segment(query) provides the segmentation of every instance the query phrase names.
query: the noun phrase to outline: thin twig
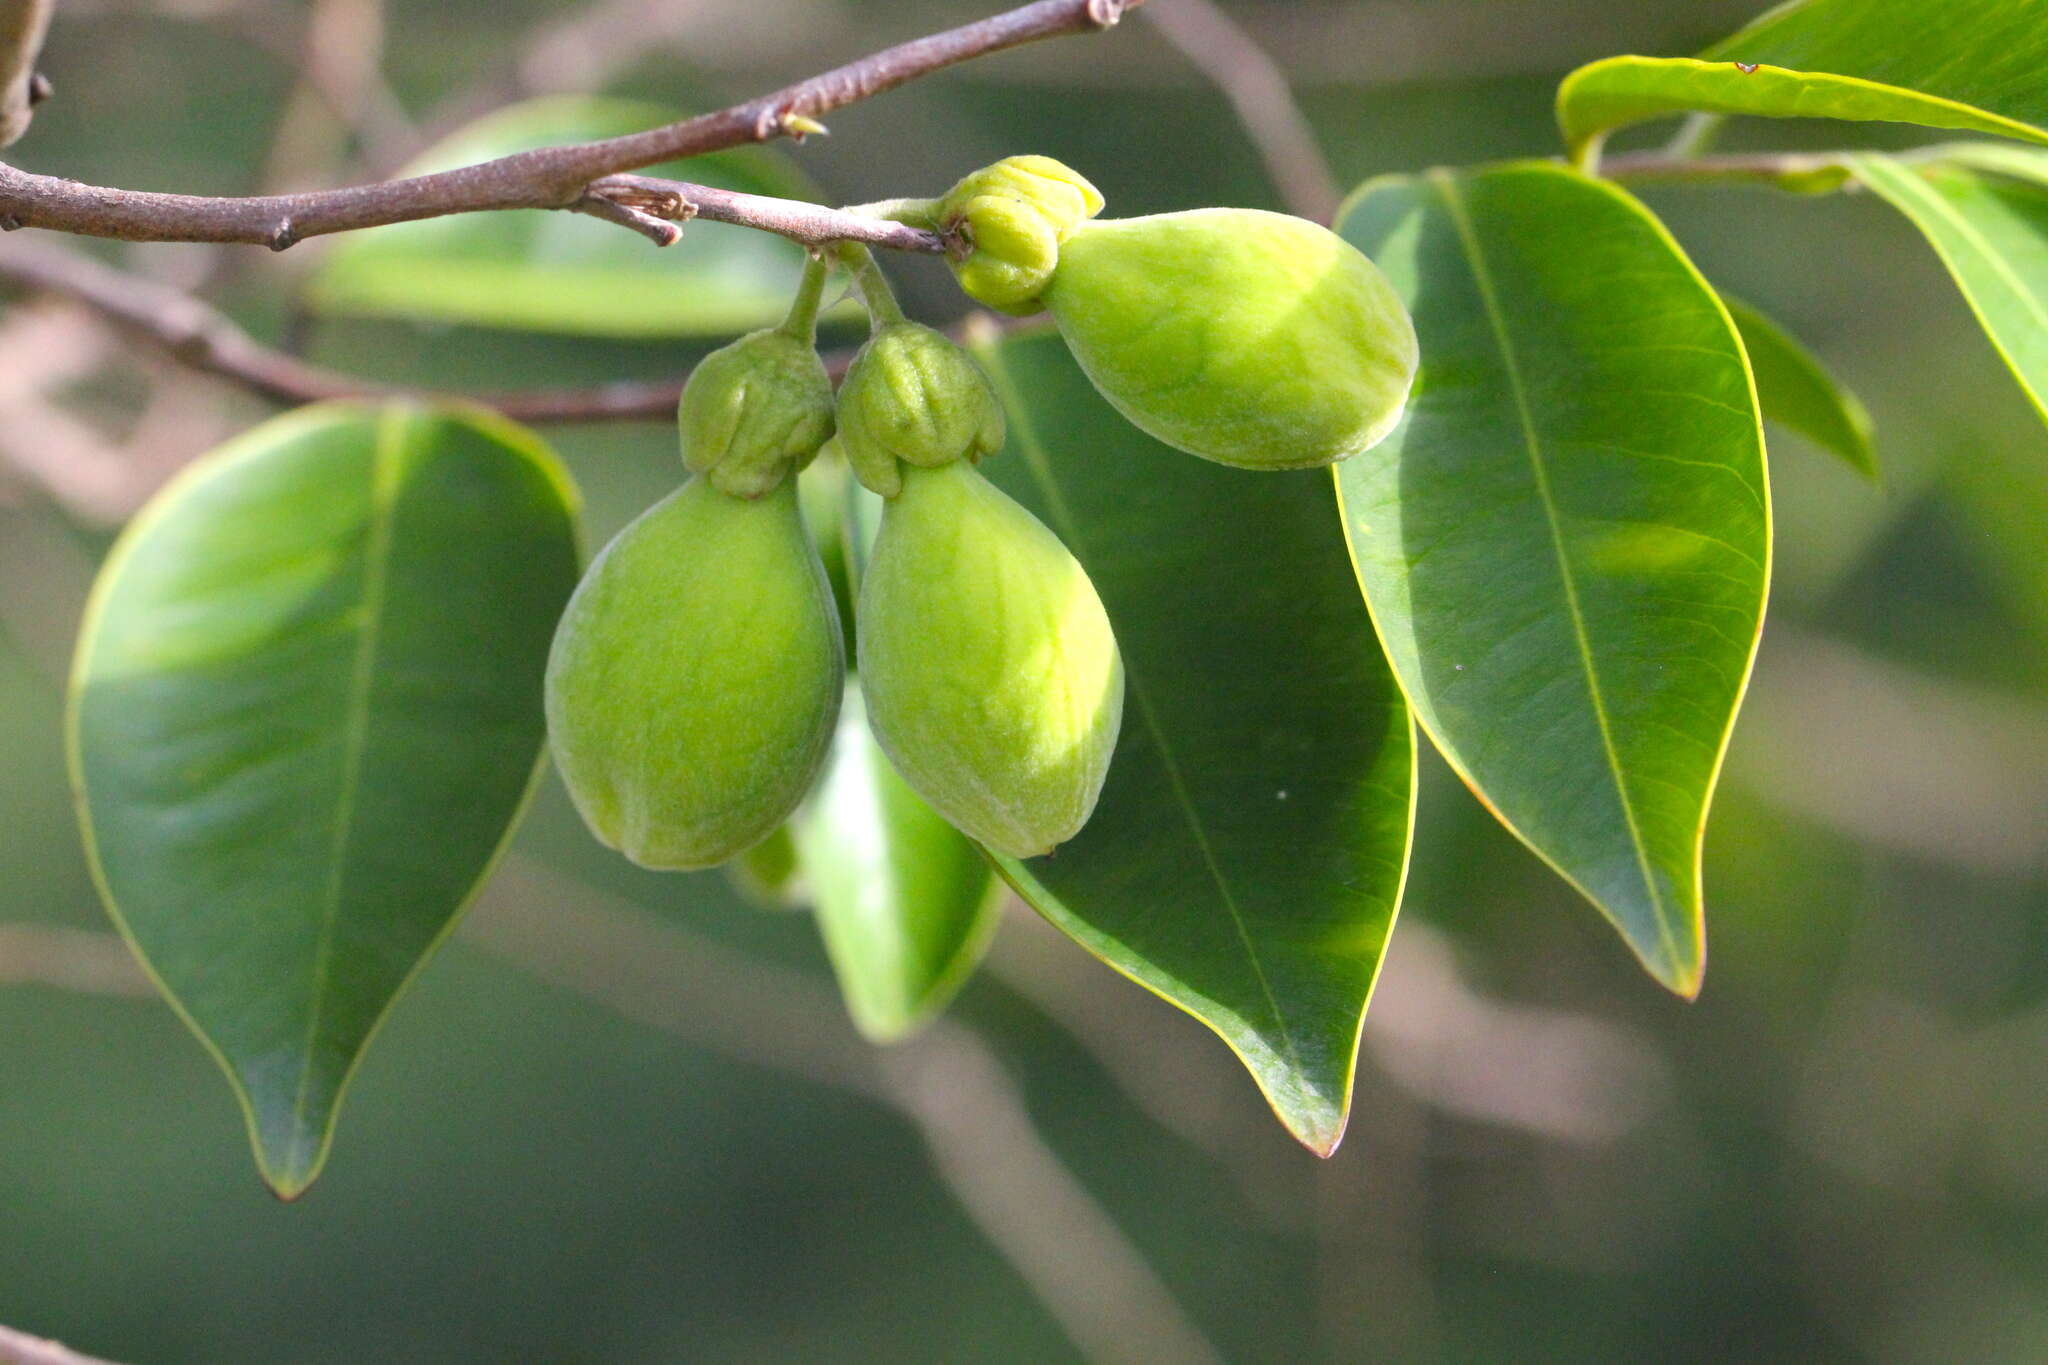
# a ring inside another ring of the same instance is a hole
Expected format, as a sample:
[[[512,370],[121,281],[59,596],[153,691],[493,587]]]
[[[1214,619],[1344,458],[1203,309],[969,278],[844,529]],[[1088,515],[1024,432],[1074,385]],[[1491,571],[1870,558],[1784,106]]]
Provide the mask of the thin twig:
[[[644,132],[596,142],[539,149],[437,174],[326,191],[245,198],[208,198],[95,187],[0,165],[0,227],[31,226],[123,240],[209,241],[260,244],[281,250],[310,237],[390,223],[491,209],[579,209],[592,180],[749,143],[818,130],[818,116],[954,64],[1039,39],[1106,29],[1142,0],[1038,0],[1028,5],[962,27],[908,42],[740,105]]]
[[[1609,155],[1600,159],[1599,172],[1604,178],[1637,182],[1756,183],[1803,191],[1834,187],[1849,177],[1845,162],[1850,152],[1805,152],[1699,155],[1663,150]]]
[[[0,1325],[0,1365],[114,1365],[105,1359],[85,1355],[70,1349],[59,1342],[32,1336]]]
[[[804,202],[749,194],[699,184],[621,173],[599,179],[590,186],[591,193],[661,218],[685,221],[696,218],[741,225],[776,233],[813,248],[847,241],[924,254],[944,254],[948,245],[941,235],[904,224]]]
[[[452,398],[491,407],[515,419],[532,422],[570,422],[672,418],[682,380],[616,383],[591,388],[494,394],[450,395],[379,383],[307,362],[258,342],[218,310],[186,293],[112,268],[61,248],[23,241],[0,245],[0,279],[78,302],[127,333],[156,346],[186,367],[218,377],[274,402],[296,404],[342,398]]]
[[[1294,97],[1285,72],[1269,53],[1214,0],[1158,0],[1145,12],[1164,37],[1210,79],[1231,103],[1282,199],[1292,213],[1321,223],[1332,221],[1342,194],[1311,126]]]
[[[625,381],[585,388],[461,393],[382,383],[312,363],[256,340],[224,314],[191,294],[107,266],[74,251],[29,241],[0,242],[0,281],[77,302],[128,334],[158,348],[185,367],[220,378],[264,399],[289,405],[330,400],[406,398],[467,403],[490,408],[517,421],[542,424],[672,419],[686,375],[657,381]],[[822,354],[829,374],[839,378],[853,359],[853,350],[835,349]],[[975,314],[984,323],[1006,328],[1040,325],[1030,319],[995,319]]]

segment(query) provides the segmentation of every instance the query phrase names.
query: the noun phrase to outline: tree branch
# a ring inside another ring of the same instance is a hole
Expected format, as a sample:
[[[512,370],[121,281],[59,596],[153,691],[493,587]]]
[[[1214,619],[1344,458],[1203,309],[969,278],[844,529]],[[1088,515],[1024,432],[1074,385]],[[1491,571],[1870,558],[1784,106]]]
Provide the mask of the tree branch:
[[[685,221],[696,218],[751,227],[784,236],[817,249],[843,241],[927,254],[943,254],[948,244],[940,234],[899,223],[804,202],[749,194],[698,184],[630,174],[616,174],[592,182],[590,194],[662,219]]]
[[[516,420],[539,423],[672,418],[682,381],[625,382],[584,389],[465,395],[437,394],[371,381],[299,359],[256,341],[222,313],[192,295],[110,268],[77,253],[36,243],[12,241],[0,247],[0,279],[78,302],[125,332],[159,348],[185,366],[229,381],[275,403],[296,404],[341,398],[450,397],[491,407]]]
[[[904,43],[751,101],[656,129],[597,142],[533,150],[459,169],[406,179],[310,193],[242,198],[209,198],[95,187],[0,165],[0,228],[37,227],[123,240],[200,241],[262,244],[280,251],[306,238],[390,223],[491,209],[583,209],[592,181],[655,164],[818,129],[817,117],[951,65],[1039,39],[1106,29],[1143,0],[1040,0],[953,30]]]
[[[1333,219],[1342,194],[1311,126],[1292,94],[1285,72],[1274,58],[1214,0],[1160,0],[1145,12],[1159,32],[1227,97],[1289,211],[1325,225]]]

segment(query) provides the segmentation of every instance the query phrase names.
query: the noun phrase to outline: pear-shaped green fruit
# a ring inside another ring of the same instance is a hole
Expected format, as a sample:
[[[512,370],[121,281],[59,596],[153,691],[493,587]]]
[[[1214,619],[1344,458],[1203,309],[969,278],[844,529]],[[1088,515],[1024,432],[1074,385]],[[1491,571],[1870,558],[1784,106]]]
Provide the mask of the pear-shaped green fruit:
[[[1118,736],[1124,696],[1123,667],[1107,615],[1084,568],[1046,527],[962,460],[936,467],[904,466],[902,492],[887,503],[861,590],[858,617],[858,662],[872,730],[898,771],[926,801],[965,833],[997,851],[1021,858],[1046,853],[1081,829],[1095,807]]]
[[[643,866],[672,869],[708,867],[735,857],[768,836],[799,804],[825,757],[842,695],[845,650],[825,573],[799,514],[795,481],[786,480],[757,501],[731,497],[698,477],[636,519],[599,554],[575,592],[557,629],[546,675],[546,706],[552,753],[575,804],[597,837]]]
[[[1167,445],[1228,465],[1259,470],[1323,466],[1365,450],[1386,437],[1402,416],[1419,359],[1412,321],[1390,284],[1368,257],[1326,229],[1302,219],[1262,211],[1223,208],[1079,223],[1061,245],[1059,263],[1043,296],[1075,358],[1099,391],[1132,423]]]

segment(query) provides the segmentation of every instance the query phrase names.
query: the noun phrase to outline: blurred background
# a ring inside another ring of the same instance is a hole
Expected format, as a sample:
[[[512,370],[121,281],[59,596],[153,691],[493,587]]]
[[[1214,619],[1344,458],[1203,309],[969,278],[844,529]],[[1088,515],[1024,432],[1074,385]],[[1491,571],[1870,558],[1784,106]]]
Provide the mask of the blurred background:
[[[2048,435],[1913,232],[1879,203],[1723,188],[1645,191],[1711,279],[1789,323],[1869,401],[1888,482],[1876,490],[1789,436],[1773,436],[1779,543],[1772,617],[1707,841],[1711,971],[1694,1006],[1654,987],[1595,913],[1498,829],[1439,763],[1426,762],[1415,869],[1366,1037],[1349,1140],[1325,1163],[1288,1140],[1220,1043],[1019,909],[941,1028],[882,1058],[855,1039],[807,919],[747,907],[720,877],[642,874],[591,843],[557,788],[545,789],[502,876],[396,1012],[359,1076],[323,1180],[289,1208],[259,1186],[227,1087],[183,1027],[136,982],[89,886],[62,774],[60,685],[90,574],[120,522],[170,471],[268,410],[110,333],[73,305],[0,293],[0,1322],[130,1363],[792,1361],[2004,1362],[2048,1359]],[[961,0],[63,0],[44,63],[60,91],[8,158],[24,168],[125,187],[241,194],[383,174],[465,120],[526,95],[601,90],[690,108],[725,103],[995,7]],[[1556,151],[1549,98],[1564,70],[1605,54],[1692,52],[1749,17],[1746,0],[1274,0],[1226,6],[1286,70],[1343,189],[1374,173]],[[1282,202],[1224,97],[1142,11],[1110,37],[1062,40],[976,62],[841,112],[793,157],[835,203],[932,192],[1003,153],[1037,150],[1086,170],[1120,213]],[[502,388],[676,375],[701,348],[302,316],[291,305],[327,244],[275,256],[249,248],[92,247],[106,261],[214,298],[252,330],[359,373],[423,384]],[[676,479],[673,430],[647,422],[548,431],[584,485],[596,544]],[[1726,145],[1873,145],[1870,130],[1761,124],[1731,130]],[[914,313],[936,322],[961,310],[940,265],[892,261]]]

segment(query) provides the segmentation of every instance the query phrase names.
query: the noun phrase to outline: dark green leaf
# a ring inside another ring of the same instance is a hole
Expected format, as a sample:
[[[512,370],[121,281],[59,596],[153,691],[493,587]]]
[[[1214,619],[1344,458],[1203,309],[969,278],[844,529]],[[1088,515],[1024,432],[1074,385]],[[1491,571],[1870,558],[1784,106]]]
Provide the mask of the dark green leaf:
[[[903,1039],[934,1016],[973,972],[997,925],[1001,886],[981,852],[917,796],[896,772],[870,733],[857,686],[849,686],[828,768],[793,825],[805,882],[815,903],[817,918],[851,1016],[865,1037],[882,1044]]]
[[[781,317],[796,286],[803,257],[801,247],[770,234],[725,224],[692,222],[679,245],[659,249],[634,232],[568,212],[508,211],[424,220],[356,232],[337,244],[312,284],[312,301],[325,311],[406,317],[536,331],[627,337],[717,335],[767,325]],[[672,121],[671,111],[615,99],[554,96],[502,109],[439,144],[406,170],[407,175],[449,169],[534,148],[632,133]],[[812,198],[811,187],[785,158],[763,148],[744,148],[648,170],[652,174],[778,197]]]
[[[1795,432],[1836,455],[1866,479],[1877,483],[1879,476],[1872,439],[1872,423],[1866,408],[1795,338],[1758,310],[1724,294],[1723,299],[1738,329],[1754,375],[1759,404],[1765,418]]]
[[[1383,641],[1421,721],[1452,765],[1508,827],[1600,907],[1657,979],[1682,994],[1697,991],[1704,958],[1699,851],[1707,808],[1759,634],[1768,576],[1770,521],[1761,434],[1745,359],[1726,311],[1658,222],[1623,192],[1550,163],[1372,182],[1346,207],[1339,230],[1381,263],[1415,315],[1424,363],[1406,419],[1386,444],[1337,468],[1357,569]]]
[[[102,570],[81,632],[71,694],[69,745],[87,843],[107,906],[159,986],[225,1069],[243,1106],[264,1179],[284,1198],[301,1192],[323,1165],[337,1108],[366,1045],[402,988],[452,927],[489,868],[530,792],[542,747],[541,679],[553,626],[577,576],[574,494],[556,460],[527,433],[486,415],[394,405],[379,409],[338,403],[305,410],[261,426],[183,473],[127,530]]]
[[[1937,161],[1910,164],[1889,156],[1861,155],[1848,162],[1859,181],[1903,213],[1923,233],[1947,267],[1989,337],[2044,417],[2048,417],[2048,187]]]
[[[1591,64],[1568,77],[1559,94],[1559,120],[1574,154],[1615,128],[1687,110],[1778,117],[1892,121],[1992,133],[2034,142],[2048,142],[2048,4],[2034,0],[1806,0],[1778,7],[1696,60],[1621,57]]]
[[[1237,471],[1172,452],[1127,425],[1090,386],[1056,337],[1042,334],[979,347],[1009,410],[1009,448],[983,470],[1058,533],[1088,569],[1114,623],[1128,674],[1124,730],[1097,810],[1083,831],[1046,858],[998,863],[1026,900],[1105,962],[1208,1024],[1243,1058],[1287,1129],[1319,1154],[1334,1150],[1346,1124],[1359,1027],[1400,897],[1412,810],[1414,748],[1408,715],[1358,599],[1327,475]]]

